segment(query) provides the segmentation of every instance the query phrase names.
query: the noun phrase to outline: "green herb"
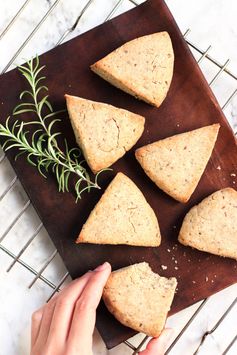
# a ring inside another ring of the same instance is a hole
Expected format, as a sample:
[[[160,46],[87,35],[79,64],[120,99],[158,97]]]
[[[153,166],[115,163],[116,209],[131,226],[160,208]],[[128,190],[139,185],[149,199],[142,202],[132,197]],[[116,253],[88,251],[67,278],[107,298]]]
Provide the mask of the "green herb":
[[[72,176],[76,176],[76,181],[74,185],[76,196],[76,200],[80,199],[83,192],[92,188],[100,188],[97,182],[99,174],[103,171],[109,169],[104,169],[95,175],[94,181],[92,181],[85,167],[83,167],[84,160],[79,160],[81,153],[80,148],[75,148],[69,149],[66,139],[64,141],[64,149],[62,150],[59,146],[57,138],[61,133],[52,131],[56,122],[60,122],[62,120],[54,118],[54,116],[65,111],[65,110],[54,112],[46,94],[48,88],[41,83],[46,79],[45,76],[41,76],[41,72],[45,66],[40,66],[39,58],[29,60],[25,65],[18,66],[19,70],[29,83],[30,89],[23,91],[20,95],[20,99],[25,101],[16,106],[12,115],[27,114],[32,114],[37,118],[34,120],[22,121],[16,120],[10,125],[11,119],[9,116],[5,125],[0,124],[0,135],[6,138],[3,147],[6,151],[13,148],[18,148],[19,152],[16,156],[16,158],[23,154],[26,154],[27,160],[30,164],[37,167],[40,174],[46,178],[45,172],[48,172],[50,168],[55,175],[58,183],[58,190],[64,192],[69,190],[69,180]],[[27,129],[28,125],[35,125],[36,128],[32,136]]]

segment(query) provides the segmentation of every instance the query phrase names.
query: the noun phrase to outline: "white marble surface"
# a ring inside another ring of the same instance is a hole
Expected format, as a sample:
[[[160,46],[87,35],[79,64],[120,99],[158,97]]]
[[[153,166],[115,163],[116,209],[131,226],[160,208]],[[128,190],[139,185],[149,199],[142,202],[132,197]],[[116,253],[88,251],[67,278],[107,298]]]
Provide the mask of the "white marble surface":
[[[28,286],[33,279],[34,275],[21,265],[17,263],[8,274],[6,271],[13,259],[0,250],[0,355],[21,355],[29,353],[29,334],[31,313],[45,301],[52,291],[50,287],[39,279],[29,291]],[[188,0],[166,0],[183,33],[188,28],[193,29],[187,38],[205,50],[212,43],[210,54],[223,63],[230,57],[231,61],[228,67],[237,75],[237,32],[236,21],[237,5],[236,0]],[[15,60],[15,64],[22,62],[36,53],[40,54],[54,47],[65,31],[70,28],[86,2],[75,0],[61,0],[47,19]],[[189,355],[193,353],[205,331],[212,328],[221,315],[237,295],[237,284],[210,298],[202,310],[170,353],[174,355]],[[4,37],[0,41],[0,72],[4,69],[11,58],[44,15],[55,0],[31,0],[21,15]],[[39,219],[33,209],[29,207],[12,230],[7,235],[2,244],[14,253],[18,253],[40,223]],[[230,314],[217,330],[208,337],[199,354],[212,355],[221,354],[236,333],[237,306]],[[0,202],[0,236],[3,234],[28,198],[18,182],[13,190]],[[38,271],[54,250],[53,246],[43,228],[20,259]],[[103,21],[118,0],[94,0],[86,13],[82,18],[76,30],[65,39],[67,40],[77,35]],[[223,73],[212,88],[222,106],[231,92],[237,88],[237,83]],[[0,0],[0,34],[25,0],[4,1]],[[66,271],[61,259],[57,255],[42,275],[54,284],[58,283]],[[175,337],[198,307],[199,303],[169,318],[167,324],[175,329]],[[123,344],[108,352],[98,334],[94,334],[94,354],[99,355],[111,354],[116,355],[131,354],[131,350]],[[0,196],[15,175],[5,159],[0,166]],[[237,97],[224,111],[234,129],[237,130]],[[209,82],[218,69],[206,60],[200,64]],[[124,0],[116,13],[118,14],[132,7],[129,1]],[[142,338],[141,334],[130,341],[136,345]],[[237,343],[228,354],[233,355],[237,353]]]

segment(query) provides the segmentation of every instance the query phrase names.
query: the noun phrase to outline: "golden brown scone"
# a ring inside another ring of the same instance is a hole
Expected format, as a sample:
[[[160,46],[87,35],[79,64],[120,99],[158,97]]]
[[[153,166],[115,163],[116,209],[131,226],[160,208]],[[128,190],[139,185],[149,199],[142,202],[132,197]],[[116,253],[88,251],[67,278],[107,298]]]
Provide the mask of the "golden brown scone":
[[[126,43],[91,66],[92,70],[101,77],[120,89],[132,95],[157,107],[159,107],[165,98],[170,86],[173,74],[174,56],[171,39],[167,32],[159,32],[134,39]]]
[[[192,208],[185,216],[178,238],[180,243],[207,252],[225,257],[229,257],[237,260],[237,192],[231,188],[227,188],[217,191],[206,198],[200,203]]]
[[[169,310],[174,296],[177,283],[176,278],[170,278],[162,277],[152,271],[147,262],[136,264],[112,272],[105,286],[103,294],[103,299],[109,311],[113,314],[116,319],[126,326],[130,327],[139,332],[142,332],[152,337],[156,337],[159,336],[164,327]]]
[[[220,125],[218,124],[214,124],[209,126],[204,127],[188,132],[180,134],[161,140],[140,148],[136,150],[135,154],[138,161],[141,165],[145,172],[157,186],[175,199],[181,202],[187,202],[194,191],[205,169],[213,150],[217,137]]]
[[[70,119],[78,145],[80,146],[87,162],[93,172],[95,173],[104,168],[107,168],[124,155],[137,141],[143,133],[145,119],[141,116],[123,109],[117,108],[108,104],[96,102],[78,97],[67,95],[65,95]]]
[[[146,200],[142,193],[130,178],[121,173],[118,173],[107,188],[99,201],[91,212],[78,237],[77,243],[113,244],[123,244],[141,246],[151,246],[155,247],[160,245],[161,239],[159,227],[155,213]]]

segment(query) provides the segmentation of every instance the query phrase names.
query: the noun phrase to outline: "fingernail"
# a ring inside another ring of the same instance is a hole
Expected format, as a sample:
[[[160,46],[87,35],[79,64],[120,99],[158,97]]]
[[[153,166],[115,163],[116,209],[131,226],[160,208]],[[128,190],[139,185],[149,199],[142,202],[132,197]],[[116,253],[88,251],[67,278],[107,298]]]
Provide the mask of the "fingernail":
[[[98,266],[94,271],[102,271],[106,269],[107,267],[108,269],[109,264],[110,263],[107,262],[103,263],[104,264]]]

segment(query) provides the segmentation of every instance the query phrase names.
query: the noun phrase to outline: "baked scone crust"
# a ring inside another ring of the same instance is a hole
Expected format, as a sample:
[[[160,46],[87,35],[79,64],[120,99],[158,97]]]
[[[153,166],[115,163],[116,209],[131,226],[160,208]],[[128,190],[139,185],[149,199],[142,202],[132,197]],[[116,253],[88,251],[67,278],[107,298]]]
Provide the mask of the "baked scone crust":
[[[145,172],[156,185],[175,199],[181,202],[187,202],[194,191],[205,169],[213,150],[217,137],[220,125],[214,124],[212,125],[203,127],[198,129],[173,136],[142,147],[136,150],[135,154],[136,158]]]
[[[132,112],[103,103],[89,100],[78,97],[67,95],[65,95],[69,116],[75,136],[77,142],[83,152],[85,158],[92,171],[95,173],[110,166],[125,154],[129,150],[133,147],[141,136],[144,129],[145,118]]]
[[[101,77],[120,89],[154,106],[159,107],[165,99],[170,86],[173,74],[174,56],[171,39],[167,32],[160,32],[137,38],[126,43],[91,66],[92,70]]]
[[[206,198],[200,203],[192,208],[185,216],[178,238],[180,243],[195,248],[199,250],[226,257],[232,258],[237,260],[237,192],[232,188],[226,188],[215,192]]]
[[[164,327],[166,321],[167,315],[174,297],[177,282],[175,278],[170,278],[162,277],[152,271],[147,263],[143,262],[126,267],[113,272],[110,276],[104,289],[103,295],[103,299],[109,311],[113,314],[116,319],[126,326],[133,328],[137,331],[142,332],[152,337],[156,337],[159,336]]]
[[[77,243],[115,244],[123,244],[141,246],[151,246],[156,247],[160,245],[161,239],[159,226],[157,218],[153,210],[146,200],[142,193],[132,180],[122,173],[118,173],[107,188],[99,201],[91,212],[78,237]]]

